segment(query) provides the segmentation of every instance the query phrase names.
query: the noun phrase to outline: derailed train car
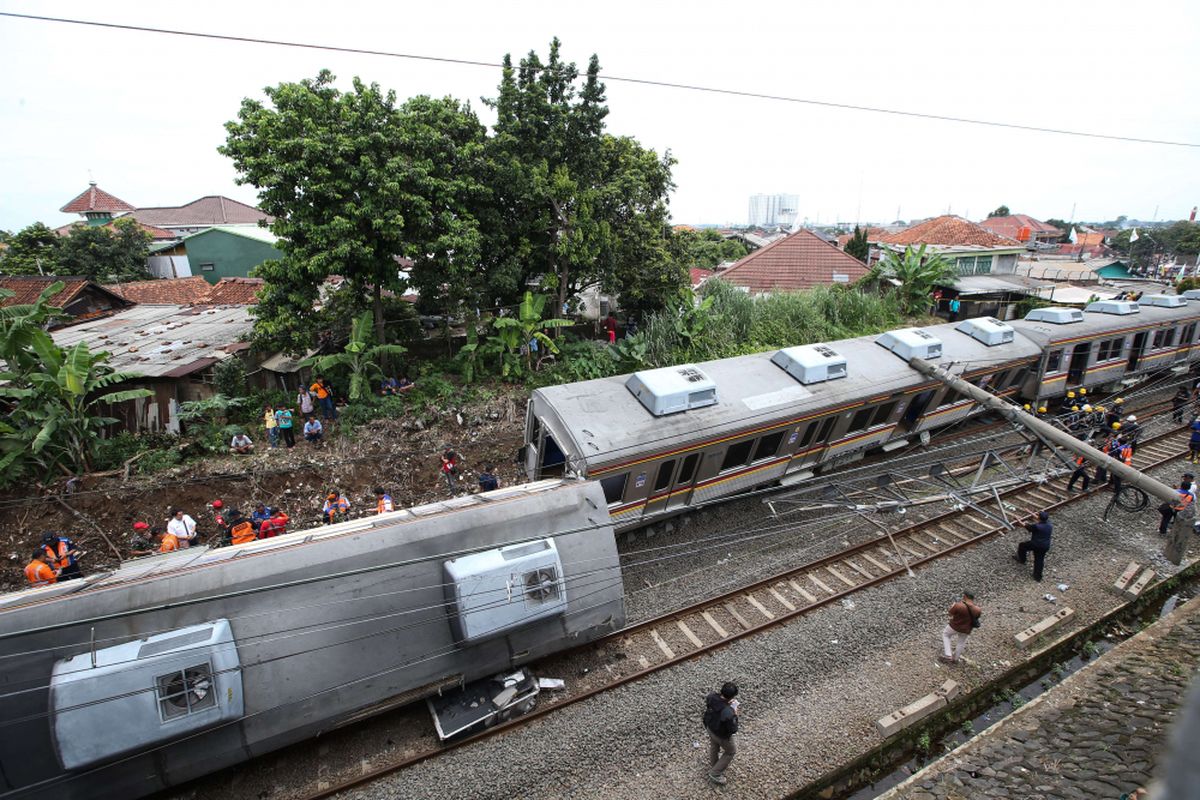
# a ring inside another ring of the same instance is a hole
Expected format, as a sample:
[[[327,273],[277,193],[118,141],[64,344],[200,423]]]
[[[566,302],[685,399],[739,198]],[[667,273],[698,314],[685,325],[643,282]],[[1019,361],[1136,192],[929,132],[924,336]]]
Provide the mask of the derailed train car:
[[[693,505],[769,484],[798,482],[823,469],[857,459],[873,449],[893,450],[980,411],[977,405],[940,383],[928,381],[888,352],[899,349],[948,366],[964,378],[999,395],[1038,401],[1063,397],[1071,389],[1121,386],[1166,369],[1187,370],[1199,357],[1200,303],[1176,296],[1152,295],[1138,302],[1101,301],[1084,309],[1044,308],[1010,324],[986,317],[889,333],[537,389],[528,404],[523,461],[527,476],[538,478],[564,475],[598,480],[618,529],[638,526]]]
[[[544,481],[228,548],[197,548],[131,562],[115,572],[5,596],[0,607],[0,781],[6,797],[139,797],[361,718],[600,637],[624,624],[623,588],[612,527],[600,487],[590,482]]]

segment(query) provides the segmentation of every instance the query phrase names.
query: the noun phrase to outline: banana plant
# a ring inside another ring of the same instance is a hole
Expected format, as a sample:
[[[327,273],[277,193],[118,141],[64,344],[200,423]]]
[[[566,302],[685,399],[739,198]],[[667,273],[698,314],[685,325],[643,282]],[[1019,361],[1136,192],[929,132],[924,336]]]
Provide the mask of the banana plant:
[[[351,328],[350,337],[342,352],[312,357],[301,360],[300,365],[314,367],[318,372],[337,367],[344,368],[350,373],[350,386],[348,396],[353,401],[358,401],[370,396],[372,392],[370,386],[371,379],[381,377],[383,372],[379,362],[384,356],[399,356],[408,351],[402,345],[373,344],[373,316],[371,311],[366,311],[354,319]]]
[[[527,290],[515,317],[495,317],[492,322],[495,333],[491,339],[481,347],[481,351],[489,351],[499,354],[501,363],[501,373],[502,377],[517,376],[533,372],[536,366],[532,357],[533,349],[531,344],[536,341],[539,348],[544,348],[547,354],[558,354],[559,348],[545,331],[554,328],[570,326],[571,320],[554,318],[546,319],[542,318],[548,298],[546,295],[535,295]]]
[[[45,475],[61,472],[68,475],[91,468],[90,459],[101,429],[118,421],[102,414],[102,407],[153,395],[147,389],[104,390],[140,376],[134,373],[115,372],[105,363],[109,357],[108,352],[92,353],[84,341],[64,350],[35,336],[31,344],[40,359],[39,367],[25,372],[9,371],[0,373],[0,397],[14,402],[5,425],[0,428],[0,476],[23,457]]]

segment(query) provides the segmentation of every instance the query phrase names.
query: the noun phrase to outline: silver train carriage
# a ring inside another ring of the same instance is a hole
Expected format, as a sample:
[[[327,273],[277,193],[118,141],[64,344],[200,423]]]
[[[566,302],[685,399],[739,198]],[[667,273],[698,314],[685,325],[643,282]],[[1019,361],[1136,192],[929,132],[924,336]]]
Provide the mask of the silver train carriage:
[[[1064,396],[1069,387],[1118,387],[1169,367],[1185,369],[1200,356],[1196,343],[1200,303],[1172,296],[1152,296],[1139,303],[1094,302],[1085,309],[1041,308],[1010,324],[986,317],[858,338],[537,389],[528,404],[522,462],[529,478],[572,476],[599,480],[618,529],[634,527],[694,505],[768,484],[800,482],[819,470],[857,459],[873,448],[898,449],[931,429],[952,424],[980,410],[944,385],[924,379],[888,350],[922,354],[998,394],[1032,401]]]
[[[132,561],[113,572],[0,597],[0,786],[5,797],[124,798],[145,795],[350,722],[599,637],[624,625],[623,587],[613,531],[601,488],[593,482],[544,481],[221,549],[202,547]]]

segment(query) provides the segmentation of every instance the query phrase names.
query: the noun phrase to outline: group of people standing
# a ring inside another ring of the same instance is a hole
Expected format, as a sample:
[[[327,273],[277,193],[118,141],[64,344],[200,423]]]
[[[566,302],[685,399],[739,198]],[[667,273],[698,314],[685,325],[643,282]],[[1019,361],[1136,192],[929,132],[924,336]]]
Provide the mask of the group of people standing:
[[[315,445],[322,444],[326,426],[336,422],[338,415],[334,400],[333,390],[324,377],[319,376],[311,386],[298,390],[295,407],[303,421],[302,434],[306,442]],[[265,405],[263,411],[263,422],[266,439],[271,449],[283,446],[290,449],[296,446],[295,428],[297,412],[289,405]],[[233,454],[246,455],[254,452],[254,442],[246,432],[240,432],[231,439],[230,450]],[[320,408],[320,419],[316,414]]]

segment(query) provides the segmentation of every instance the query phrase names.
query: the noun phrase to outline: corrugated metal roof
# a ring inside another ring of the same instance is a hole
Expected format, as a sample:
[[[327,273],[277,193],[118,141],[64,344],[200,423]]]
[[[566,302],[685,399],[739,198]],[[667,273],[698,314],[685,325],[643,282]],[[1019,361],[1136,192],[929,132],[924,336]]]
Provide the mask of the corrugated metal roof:
[[[149,377],[179,377],[231,356],[225,348],[238,341],[252,329],[253,321],[246,306],[199,308],[177,305],[140,305],[104,319],[83,323],[52,333],[55,343],[65,348],[84,340],[93,352],[108,351],[113,355],[109,362],[116,370],[134,372]]]
[[[1042,289],[1050,288],[1054,286],[1053,282],[1040,281],[1017,275],[1008,275],[986,274],[980,275],[958,276],[953,283],[953,287],[961,296],[1002,292],[1036,294]]]

